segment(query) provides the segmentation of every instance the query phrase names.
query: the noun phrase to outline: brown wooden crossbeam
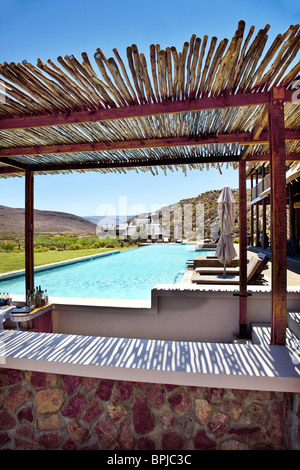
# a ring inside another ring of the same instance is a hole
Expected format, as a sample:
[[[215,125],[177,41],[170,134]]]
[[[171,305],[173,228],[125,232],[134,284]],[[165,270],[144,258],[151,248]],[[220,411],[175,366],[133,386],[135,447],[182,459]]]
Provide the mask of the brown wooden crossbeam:
[[[83,123],[87,122],[104,121],[133,118],[155,115],[188,112],[195,112],[208,109],[262,105],[269,103],[269,92],[260,92],[258,93],[250,93],[231,95],[215,96],[190,100],[182,100],[166,102],[101,109],[93,112],[87,111],[75,112],[71,112],[67,114],[53,114],[29,116],[0,120],[0,130],[19,129]],[[292,97],[292,90],[285,90],[285,102],[291,101]]]
[[[232,156],[211,156],[207,157],[203,156],[197,157],[182,157],[151,159],[140,160],[135,159],[114,161],[108,160],[99,160],[74,163],[75,162],[69,163],[68,162],[57,164],[41,164],[23,165],[23,168],[17,161],[15,168],[12,162],[10,162],[10,166],[4,166],[0,167],[0,174],[5,174],[22,173],[27,170],[30,170],[36,172],[51,171],[78,170],[87,170],[113,168],[122,168],[147,167],[189,164],[232,163],[237,163],[241,160],[239,155],[234,155]],[[248,155],[245,160],[246,162],[259,161],[269,161],[271,155],[267,154],[262,155]],[[286,154],[286,161],[300,161],[300,154]],[[6,159],[0,159],[3,163]]]
[[[38,155],[61,154],[86,152],[103,151],[140,149],[153,148],[193,146],[212,144],[217,144],[238,143],[242,145],[248,145],[269,144],[269,136],[268,132],[262,132],[257,140],[252,140],[252,133],[248,132],[243,133],[219,134],[211,136],[181,137],[176,137],[153,139],[143,139],[119,141],[90,142],[59,145],[31,146],[32,147],[13,147],[0,149],[0,157],[24,156],[31,155]],[[300,140],[300,131],[285,131],[285,140]]]

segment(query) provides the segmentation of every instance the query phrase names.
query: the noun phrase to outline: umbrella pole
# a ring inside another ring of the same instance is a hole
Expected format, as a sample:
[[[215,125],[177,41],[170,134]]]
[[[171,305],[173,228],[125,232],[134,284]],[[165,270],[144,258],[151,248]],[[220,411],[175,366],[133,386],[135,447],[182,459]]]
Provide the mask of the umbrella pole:
[[[226,278],[226,263],[224,263],[224,269],[223,274],[223,278]]]

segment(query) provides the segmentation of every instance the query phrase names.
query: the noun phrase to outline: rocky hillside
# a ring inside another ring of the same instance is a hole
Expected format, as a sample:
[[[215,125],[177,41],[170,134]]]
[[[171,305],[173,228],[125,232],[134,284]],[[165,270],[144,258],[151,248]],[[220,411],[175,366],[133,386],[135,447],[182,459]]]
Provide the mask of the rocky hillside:
[[[34,230],[37,232],[44,232],[48,233],[55,232],[83,232],[96,233],[96,224],[76,215],[62,212],[52,211],[34,210]],[[12,208],[4,206],[0,206],[0,232],[23,232],[25,227],[25,209],[19,208]]]
[[[162,208],[159,213],[159,221],[170,234],[171,238],[177,238],[174,229],[175,226],[181,223],[184,228],[184,215],[191,219],[192,237],[190,237],[186,234],[181,235],[185,238],[192,239],[197,229],[201,225],[197,219],[195,218],[201,214],[200,205],[203,204],[204,212],[203,211],[204,219],[203,223],[204,227],[204,237],[210,237],[210,225],[215,221],[218,216],[217,207],[218,206],[217,201],[222,190],[213,190],[201,194],[192,198],[180,200],[178,203]],[[235,224],[233,232],[233,237],[238,237],[239,229],[239,203],[238,190],[233,188],[232,192],[236,202],[236,215]],[[247,216],[248,224],[248,232],[250,232],[250,207],[248,203],[248,214]],[[153,214],[142,214],[138,218],[153,217]],[[250,190],[248,190],[248,202],[250,201]]]

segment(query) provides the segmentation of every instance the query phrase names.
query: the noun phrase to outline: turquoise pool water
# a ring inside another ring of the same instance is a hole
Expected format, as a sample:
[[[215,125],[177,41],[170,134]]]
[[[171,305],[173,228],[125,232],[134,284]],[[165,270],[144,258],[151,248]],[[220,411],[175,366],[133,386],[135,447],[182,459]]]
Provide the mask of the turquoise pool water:
[[[103,257],[92,259],[41,271],[35,273],[35,285],[41,285],[43,289],[47,289],[49,297],[69,297],[121,299],[151,300],[151,290],[155,285],[163,283],[179,283],[186,268],[186,261],[200,255],[206,255],[213,254],[211,250],[194,251],[194,245],[185,244],[179,245],[154,244]],[[7,292],[11,294],[24,295],[25,291],[25,280],[24,275],[0,281],[0,292]]]

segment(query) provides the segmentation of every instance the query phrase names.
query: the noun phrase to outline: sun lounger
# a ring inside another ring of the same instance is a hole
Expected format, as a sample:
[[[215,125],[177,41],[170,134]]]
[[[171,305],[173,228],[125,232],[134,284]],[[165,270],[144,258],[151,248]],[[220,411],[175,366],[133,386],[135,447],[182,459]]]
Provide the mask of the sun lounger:
[[[224,271],[224,267],[221,268],[217,267],[200,267],[195,269],[196,273],[198,273],[202,275],[223,275]],[[239,275],[239,267],[231,267],[227,268],[226,266],[226,275]]]
[[[215,267],[215,268],[219,267],[219,268],[223,267],[223,265],[217,257],[213,256],[196,256],[193,261],[193,265],[195,269],[198,267]],[[231,262],[227,264],[227,267],[238,267],[239,265],[239,258],[234,258]],[[191,266],[192,263],[187,263]]]
[[[268,262],[268,255],[261,255],[258,257],[252,257],[249,262],[247,266],[247,284],[256,284],[262,282],[261,277],[262,272],[265,268]],[[223,274],[217,275],[207,275],[197,274],[192,277],[192,282],[199,284],[231,284],[235,285],[239,284],[239,275],[231,275],[226,272],[226,276],[224,279]]]
[[[224,267],[198,267],[195,269],[196,273],[203,275],[223,275],[224,271]],[[240,270],[239,266],[235,267],[227,267],[226,265],[226,275],[239,275]],[[261,253],[258,253],[258,257],[262,260],[265,255]],[[267,265],[265,265],[263,269],[267,269]]]

